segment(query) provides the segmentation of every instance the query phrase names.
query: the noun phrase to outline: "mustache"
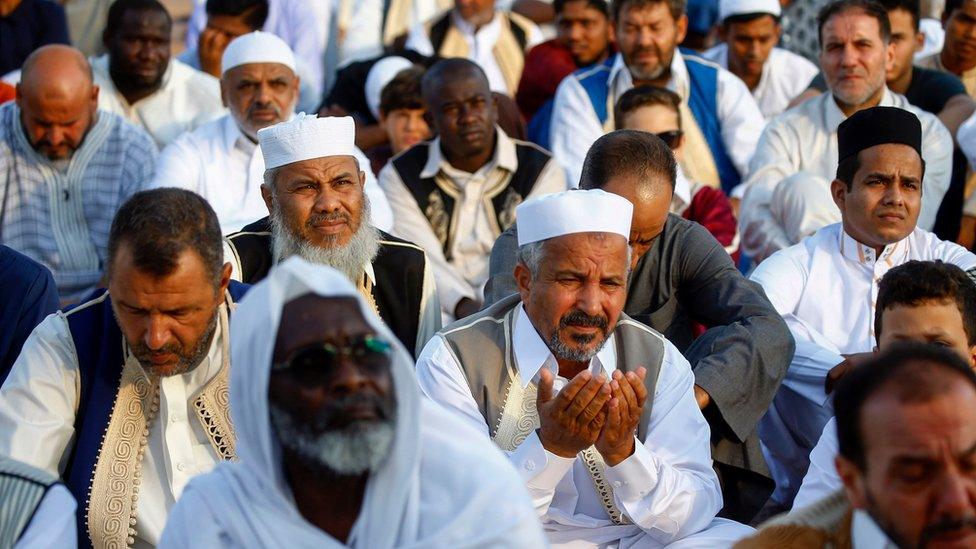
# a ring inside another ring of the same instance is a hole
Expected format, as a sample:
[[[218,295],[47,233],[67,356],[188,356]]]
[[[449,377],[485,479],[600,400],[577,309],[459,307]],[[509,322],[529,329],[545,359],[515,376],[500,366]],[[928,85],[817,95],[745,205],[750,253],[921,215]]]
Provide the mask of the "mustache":
[[[351,219],[349,215],[341,211],[336,211],[336,212],[313,214],[310,215],[306,222],[307,227],[312,228],[316,225],[325,222],[344,221],[348,223]]]
[[[969,530],[976,531],[976,516],[971,515],[959,518],[942,519],[933,524],[928,525],[922,532],[919,543],[919,547],[926,547],[931,539],[945,533],[961,530]]]
[[[599,328],[606,333],[609,324],[608,319],[602,315],[589,315],[579,310],[574,310],[564,315],[560,320],[560,327],[563,328],[571,326],[586,327],[594,327]]]
[[[273,111],[276,116],[281,116],[281,110],[276,104],[272,103],[253,103],[247,110],[247,115],[250,116],[256,111],[261,110],[269,110]]]
[[[354,407],[369,406],[374,410],[381,421],[391,421],[395,416],[395,402],[389,398],[383,398],[374,394],[360,394],[344,396],[325,405],[309,418],[310,426],[318,432],[338,430],[336,426],[346,414],[347,409]]]

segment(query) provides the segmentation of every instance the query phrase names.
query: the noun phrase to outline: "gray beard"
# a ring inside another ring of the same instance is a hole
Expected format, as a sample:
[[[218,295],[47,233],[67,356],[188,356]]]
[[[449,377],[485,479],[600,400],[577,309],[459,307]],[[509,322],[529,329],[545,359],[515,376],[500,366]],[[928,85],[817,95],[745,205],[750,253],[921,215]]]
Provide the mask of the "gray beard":
[[[341,476],[351,476],[376,471],[390,452],[395,435],[394,421],[357,421],[340,430],[329,431],[319,434],[314,434],[301,425],[297,425],[290,414],[269,403],[271,422],[277,433],[280,444],[312,463],[322,466]]]
[[[587,349],[579,347],[572,347],[564,343],[559,337],[558,331],[551,333],[548,343],[548,346],[553,356],[559,360],[581,363],[590,361],[602,348],[605,343],[605,340],[599,345],[591,349]]]
[[[380,233],[370,222],[370,209],[368,199],[364,196],[363,206],[360,217],[360,225],[345,246],[319,247],[295,235],[284,222],[280,209],[275,202],[270,215],[273,261],[275,265],[295,254],[312,263],[330,266],[345,274],[353,284],[359,284],[363,274],[365,265],[372,262],[379,250]]]

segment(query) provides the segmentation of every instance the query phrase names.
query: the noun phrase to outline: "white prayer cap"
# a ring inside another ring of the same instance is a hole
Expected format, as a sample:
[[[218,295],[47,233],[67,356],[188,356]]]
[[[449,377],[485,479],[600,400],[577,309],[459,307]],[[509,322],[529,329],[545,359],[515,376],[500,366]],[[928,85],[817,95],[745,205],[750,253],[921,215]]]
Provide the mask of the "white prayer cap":
[[[254,63],[278,63],[286,66],[294,72],[296,68],[295,57],[289,46],[279,37],[273,34],[260,31],[255,31],[238,37],[231,41],[224,51],[222,58],[222,74],[237,66]]]
[[[374,117],[378,120],[381,95],[383,88],[401,71],[412,66],[412,63],[404,57],[396,56],[392,56],[381,59],[375,63],[368,73],[365,83],[364,93],[369,108]]]
[[[525,202],[516,207],[516,220],[519,246],[568,234],[591,232],[601,232],[618,234],[629,240],[633,209],[632,203],[620,196],[597,189],[590,190],[572,190],[546,195]]]
[[[781,14],[781,8],[779,0],[720,0],[719,5],[719,20],[723,22],[726,18],[737,15],[754,14],[769,14],[778,18]]]
[[[355,137],[355,125],[352,117],[319,117],[299,112],[293,119],[258,130],[257,135],[265,163],[265,170],[301,161],[332,156],[356,156]]]

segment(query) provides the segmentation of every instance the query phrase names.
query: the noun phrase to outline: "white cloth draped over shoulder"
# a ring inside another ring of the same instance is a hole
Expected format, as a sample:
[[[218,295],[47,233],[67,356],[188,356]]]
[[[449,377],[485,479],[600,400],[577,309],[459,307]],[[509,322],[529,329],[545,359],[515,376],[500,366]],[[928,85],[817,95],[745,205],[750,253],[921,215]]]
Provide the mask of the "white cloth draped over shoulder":
[[[363,314],[374,330],[394,347],[391,367],[398,408],[395,437],[389,456],[370,477],[360,512],[347,544],[352,547],[379,549],[394,547],[541,547],[546,542],[516,472],[489,442],[472,443],[472,436],[464,436],[469,428],[432,404],[422,400],[413,373],[413,362],[403,347],[360,297],[356,289],[337,271],[292,257],[271,271],[268,277],[253,288],[239,306],[232,329],[234,367],[231,374],[230,405],[236,430],[239,462],[225,464],[188,485],[172,514],[161,545],[168,547],[340,547],[344,545],[306,521],[297,508],[281,465],[281,452],[269,421],[268,390],[271,358],[282,308],[286,303],[302,295],[355,297]]]

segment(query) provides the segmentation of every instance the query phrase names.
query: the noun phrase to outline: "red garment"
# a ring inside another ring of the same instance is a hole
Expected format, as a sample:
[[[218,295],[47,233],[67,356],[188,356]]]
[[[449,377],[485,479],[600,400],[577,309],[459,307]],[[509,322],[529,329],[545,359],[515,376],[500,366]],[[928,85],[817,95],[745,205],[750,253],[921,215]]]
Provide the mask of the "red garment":
[[[516,94],[515,99],[525,120],[531,120],[538,109],[554,96],[557,88],[562,79],[577,69],[570,50],[564,46],[555,38],[537,45],[526,54],[523,71]]]
[[[734,262],[738,265],[740,253],[737,222],[729,198],[719,189],[703,185],[699,185],[692,189],[693,194],[690,205],[682,212],[682,217],[698,223],[707,229],[730,254]]]
[[[0,104],[2,104],[15,99],[16,97],[16,91],[15,87],[4,82],[0,82]]]

